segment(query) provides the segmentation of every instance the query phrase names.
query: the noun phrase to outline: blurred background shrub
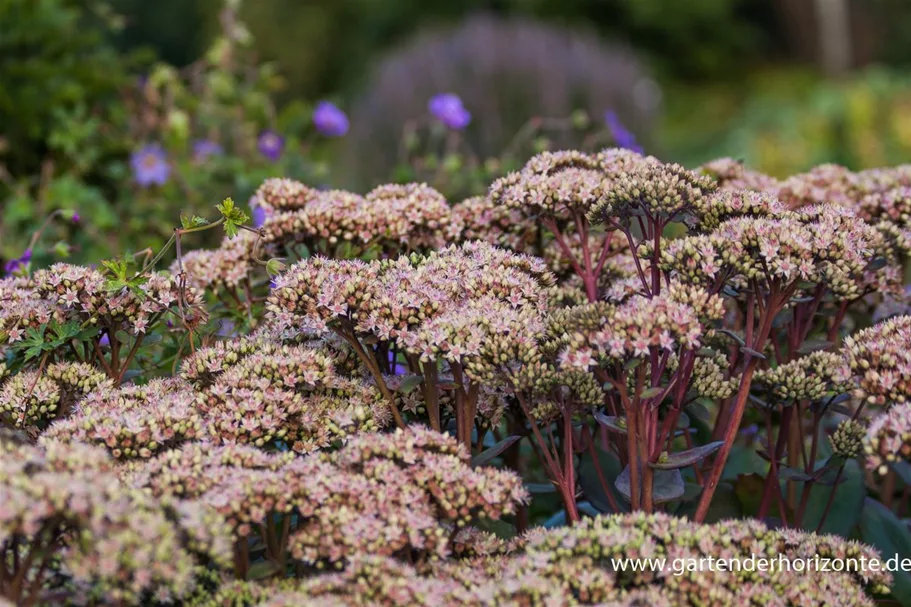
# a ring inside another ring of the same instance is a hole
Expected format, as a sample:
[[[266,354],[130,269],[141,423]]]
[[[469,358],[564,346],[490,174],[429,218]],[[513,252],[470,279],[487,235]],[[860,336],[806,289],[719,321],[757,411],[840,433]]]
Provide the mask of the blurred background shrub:
[[[585,142],[587,116],[601,121],[608,108],[616,113],[623,124],[644,135],[650,131],[661,99],[657,84],[630,48],[603,42],[591,32],[538,23],[524,18],[507,19],[482,13],[470,17],[456,27],[426,30],[384,57],[373,67],[361,94],[352,101],[352,127],[344,148],[344,169],[361,187],[387,177],[401,159],[405,137],[416,137],[434,124],[427,101],[440,92],[455,92],[474,117],[464,131],[465,150],[483,160],[513,153],[534,118],[545,118],[540,126],[555,147],[565,148],[597,145],[594,141]],[[441,136],[440,146],[452,145],[442,132],[430,132],[429,136]],[[584,112],[586,120],[564,120],[578,111]]]
[[[81,261],[157,246],[167,239],[181,212],[202,214],[227,195],[243,203],[265,176],[286,175],[320,186],[365,189],[381,181],[428,180],[453,199],[483,191],[489,181],[543,148],[635,145],[666,159],[694,165],[724,154],[744,159],[754,167],[781,177],[829,161],[855,168],[906,162],[911,150],[911,44],[911,3],[899,0],[425,0],[195,0],[0,0],[0,262],[20,258],[28,247],[38,265],[69,255]],[[446,92],[458,97],[443,109],[430,103]]]

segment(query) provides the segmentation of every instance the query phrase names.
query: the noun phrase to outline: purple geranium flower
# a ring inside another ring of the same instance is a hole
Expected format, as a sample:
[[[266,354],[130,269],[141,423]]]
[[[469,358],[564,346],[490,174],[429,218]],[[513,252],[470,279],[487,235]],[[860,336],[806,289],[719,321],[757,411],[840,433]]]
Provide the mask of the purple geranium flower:
[[[605,112],[605,121],[616,145],[619,147],[631,150],[641,154],[645,151],[637,142],[633,133],[626,128],[612,109]]]
[[[439,120],[447,127],[451,129],[460,130],[466,127],[471,122],[471,114],[465,108],[460,98],[456,95],[452,93],[443,93],[435,96],[429,101],[428,107],[432,115]]]
[[[197,140],[193,145],[193,159],[198,163],[203,163],[211,157],[223,154],[223,147],[214,141],[206,140]]]
[[[258,149],[261,154],[271,161],[275,162],[279,159],[282,153],[284,145],[284,138],[273,131],[269,130],[265,130],[259,135],[257,143]]]
[[[228,338],[235,337],[238,335],[235,324],[234,322],[228,319],[223,319],[220,323],[219,329],[217,333],[218,336]]]
[[[254,227],[260,228],[264,224],[268,214],[266,210],[263,206],[257,205],[253,205],[251,211],[252,219]]]
[[[136,182],[143,187],[148,187],[154,185],[164,185],[169,179],[171,168],[165,152],[158,143],[148,144],[131,155],[131,165]]]
[[[31,260],[32,256],[32,249],[28,247],[20,257],[9,260],[4,266],[4,270],[7,275],[11,275],[21,268],[26,266]]]
[[[342,110],[332,103],[327,101],[320,101],[316,106],[312,117],[315,128],[322,134],[329,137],[339,137],[344,135],[348,132],[349,126],[349,121],[347,116]]]

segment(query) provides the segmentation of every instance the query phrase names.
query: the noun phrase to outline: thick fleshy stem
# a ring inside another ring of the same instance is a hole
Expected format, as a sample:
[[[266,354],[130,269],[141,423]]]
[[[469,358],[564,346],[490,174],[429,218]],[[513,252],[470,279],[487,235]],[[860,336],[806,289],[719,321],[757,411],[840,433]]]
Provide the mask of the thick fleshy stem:
[[[654,507],[653,500],[654,478],[654,471],[649,464],[648,450],[648,425],[646,421],[646,415],[647,407],[640,405],[638,415],[640,431],[647,436],[639,438],[640,460],[642,463],[642,508],[647,513],[651,513]]]
[[[387,386],[377,363],[373,356],[367,352],[354,335],[353,331],[349,332],[343,329],[337,329],[336,333],[346,341],[355,351],[359,358],[367,367],[371,374],[378,388],[387,400],[396,425],[400,428],[405,429],[406,425],[398,409],[394,396]]]
[[[838,333],[847,311],[850,302],[846,300],[841,303],[827,335],[827,340],[834,343],[838,337]]]
[[[558,455],[552,452],[547,441],[541,433],[536,421],[522,395],[517,392],[516,397],[524,414],[528,421],[532,431],[533,438],[538,447],[537,451],[548,476],[560,492],[566,511],[568,520],[572,523],[579,521],[579,515],[575,500],[575,485],[570,486],[567,481],[567,476],[562,470]]]
[[[435,360],[421,365],[424,375],[424,387],[425,399],[432,428],[437,432],[441,432],[441,424],[438,394],[437,366]]]
[[[769,453],[770,457],[770,467],[769,472],[765,479],[762,498],[757,517],[762,519],[767,516],[776,487],[778,485],[779,471],[778,463],[783,456],[793,411],[793,407],[786,407],[781,421],[774,451]],[[772,435],[771,413],[767,411],[767,428],[768,444],[771,445]]]
[[[597,301],[597,292],[596,283],[597,279],[591,264],[591,258],[587,240],[587,230],[580,234],[580,240],[583,248],[584,258],[584,267],[576,258],[569,247],[561,231],[553,219],[545,219],[542,222],[552,233],[562,253],[572,266],[577,275],[582,279],[585,286],[587,299],[592,302]]]
[[[592,460],[601,487],[614,513],[619,513],[621,510],[615,498],[612,490],[604,474],[597,456],[594,437],[591,434],[587,426],[583,426],[583,433],[584,431],[588,450]]]
[[[572,411],[568,405],[564,405],[563,410],[563,434],[562,445],[564,460],[563,464],[564,490],[568,495],[569,499],[566,500],[567,506],[567,518],[573,522],[577,522],[579,518],[575,497],[575,488],[576,484],[575,480],[572,417]]]
[[[843,464],[839,469],[833,482],[833,487],[828,499],[820,520],[815,530],[817,534],[820,533],[829,514],[834,501],[835,496],[844,471],[845,465]]]
[[[722,439],[724,443],[721,448],[712,467],[694,517],[695,522],[703,522],[710,506],[712,498],[716,489],[736,437],[748,397],[753,375],[759,360],[748,355],[748,362],[743,374],[735,403],[732,410],[732,414]]]
[[[510,447],[504,455],[504,463],[509,469],[514,471],[517,475],[522,476],[524,466],[523,465],[521,454],[521,440]],[[516,532],[519,534],[523,533],[528,529],[529,521],[529,509],[527,504],[520,504],[517,508],[515,519]],[[506,417],[510,435],[517,435],[521,436],[525,435],[524,425],[511,412],[507,412]]]
[[[708,512],[715,491],[719,483],[732,448],[745,410],[753,377],[760,359],[747,352],[744,362],[746,366],[743,373],[735,402],[723,436],[723,443],[715,460],[694,516],[696,522],[703,522]],[[761,353],[770,332],[773,318],[789,299],[794,289],[794,286],[781,293],[776,285],[771,285],[767,303],[761,310],[760,330],[750,348]]]
[[[819,425],[822,415],[820,411],[814,411],[813,433],[810,452],[808,459],[805,466],[805,472],[808,474],[812,472],[815,462],[818,449],[819,439]],[[805,512],[809,502],[810,493],[816,481],[811,478],[805,484],[795,517],[795,526],[801,526]]]

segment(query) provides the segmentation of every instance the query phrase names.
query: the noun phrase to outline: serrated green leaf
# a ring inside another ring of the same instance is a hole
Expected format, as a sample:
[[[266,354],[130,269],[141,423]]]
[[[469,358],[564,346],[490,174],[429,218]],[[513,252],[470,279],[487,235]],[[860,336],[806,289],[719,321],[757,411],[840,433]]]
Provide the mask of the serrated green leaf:
[[[39,357],[42,353],[44,349],[39,346],[34,346],[25,350],[24,355],[26,361]]]
[[[276,276],[282,273],[287,267],[280,258],[272,258],[267,261],[266,266],[266,272],[271,276]]]
[[[189,215],[181,214],[180,218],[181,224],[184,229],[189,229],[203,226],[208,224],[210,222],[204,218],[197,215]]]
[[[238,233],[238,229],[235,223],[231,220],[226,220],[223,224],[224,231],[228,239],[233,239]]]
[[[228,197],[223,200],[220,204],[216,205],[216,208],[226,219],[230,217],[233,212],[235,208],[235,204],[232,198]]]

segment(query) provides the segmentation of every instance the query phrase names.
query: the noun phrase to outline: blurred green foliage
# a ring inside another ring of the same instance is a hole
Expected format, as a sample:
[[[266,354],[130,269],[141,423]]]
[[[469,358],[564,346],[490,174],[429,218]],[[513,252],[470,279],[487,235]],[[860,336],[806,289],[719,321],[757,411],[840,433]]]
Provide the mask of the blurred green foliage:
[[[0,259],[15,259],[29,246],[34,232],[49,216],[56,219],[44,228],[33,254],[39,266],[67,254],[84,261],[161,245],[168,239],[181,214],[209,214],[216,203],[230,194],[245,202],[264,178],[285,174],[315,183],[327,174],[321,151],[312,149],[312,131],[307,104],[289,104],[279,112],[272,99],[281,82],[272,64],[252,62],[249,33],[232,10],[222,13],[221,29],[202,58],[180,70],[166,63],[144,64],[141,71],[128,61],[120,60],[113,47],[105,44],[101,23],[93,29],[89,7],[58,0],[0,0],[7,3],[9,21],[0,20],[1,40],[13,40],[5,34],[32,23],[48,24],[29,38],[31,62],[42,70],[23,76],[23,92],[11,91],[10,116],[26,116],[34,127],[10,130],[16,145],[9,145],[0,163],[5,178],[0,185]],[[150,145],[160,145],[170,173],[164,184],[141,184],[130,156]],[[98,65],[76,66],[59,57],[58,46],[73,43],[56,39],[67,33],[82,43],[83,61],[98,56]],[[259,134],[266,129],[283,133],[284,148],[277,158],[266,157],[257,147]],[[58,80],[62,91],[69,91],[74,101],[68,104],[63,93],[42,110],[40,91],[56,92]],[[105,85],[94,89],[79,85],[83,66]],[[60,210],[75,209],[83,220],[78,225],[61,217]],[[202,141],[216,148],[217,154],[200,155],[196,147]],[[55,74],[55,60],[60,60],[61,73]],[[91,7],[104,12],[105,5],[98,3]],[[115,21],[113,13],[98,12]],[[108,58],[113,62],[105,79]]]
[[[0,0],[0,145],[0,163],[8,176],[37,175],[42,162],[52,159],[61,170],[67,170],[72,162],[90,165],[99,159],[91,156],[78,157],[67,153],[94,138],[99,123],[113,119],[123,110],[116,102],[119,88],[127,82],[130,69],[137,66],[138,56],[121,56],[105,40],[106,32],[116,30],[121,23],[105,4],[88,0]],[[118,142],[109,139],[109,147],[92,150],[101,155],[117,151]]]
[[[628,43],[647,56],[660,73],[677,78],[719,79],[739,77],[742,65],[775,57],[784,45],[775,27],[775,13],[767,0],[688,0],[684,3],[661,0],[405,0],[258,0],[243,5],[242,15],[256,38],[258,51],[264,59],[278,62],[289,83],[285,98],[323,95],[330,91],[356,90],[379,56],[428,25],[456,24],[468,14],[480,12],[540,19],[554,24],[586,27],[607,38]],[[153,45],[170,61],[179,63],[194,57],[191,50],[205,48],[204,39],[212,33],[220,4],[219,0],[160,0],[152,4],[141,0],[114,0],[115,8],[131,16],[121,41],[127,45]]]
[[[181,212],[205,215],[227,195],[243,204],[263,178],[284,175],[320,186],[348,183],[355,169],[346,151],[360,145],[359,127],[373,137],[384,131],[395,166],[386,180],[426,179],[454,198],[483,191],[487,182],[538,150],[562,143],[546,124],[515,134],[522,145],[472,154],[472,133],[493,133],[500,116],[462,90],[474,118],[464,137],[426,124],[400,134],[358,118],[373,98],[362,90],[383,60],[419,31],[432,37],[436,25],[456,24],[474,12],[528,18],[589,29],[606,39],[626,41],[649,61],[663,89],[661,128],[644,141],[648,152],[692,166],[721,155],[743,158],[752,167],[782,176],[828,161],[856,168],[905,162],[911,152],[911,79],[896,69],[868,69],[837,81],[781,62],[788,50],[772,4],[759,0],[453,0],[447,3],[412,0],[198,0],[159,0],[0,0],[0,262],[19,256],[45,218],[63,209],[75,209],[84,220],[78,225],[59,216],[42,232],[41,246],[34,252],[37,265],[69,254],[84,262],[166,242]],[[333,98],[353,114],[347,145],[318,136],[311,121],[312,99]],[[129,156],[149,144],[161,144],[172,173],[164,186],[141,187],[135,180]],[[900,41],[911,11],[892,0],[875,0],[875,6],[890,8],[882,54],[900,66],[911,60]],[[546,117],[584,142],[606,144],[597,110],[574,101],[581,113]],[[285,138],[283,154],[274,162],[257,150],[257,137],[268,128]],[[193,147],[201,139],[219,145],[221,153],[200,159]],[[414,86],[417,100],[439,92]],[[500,128],[511,142],[511,128]]]
[[[840,80],[827,79],[807,69],[776,69],[754,73],[740,91],[721,85],[697,88],[679,85],[666,93],[676,101],[670,104],[661,130],[663,147],[675,158],[693,166],[720,155],[743,159],[747,165],[779,177],[787,176],[823,163],[837,163],[854,170],[906,163],[911,156],[911,75],[901,71],[872,67]]]

